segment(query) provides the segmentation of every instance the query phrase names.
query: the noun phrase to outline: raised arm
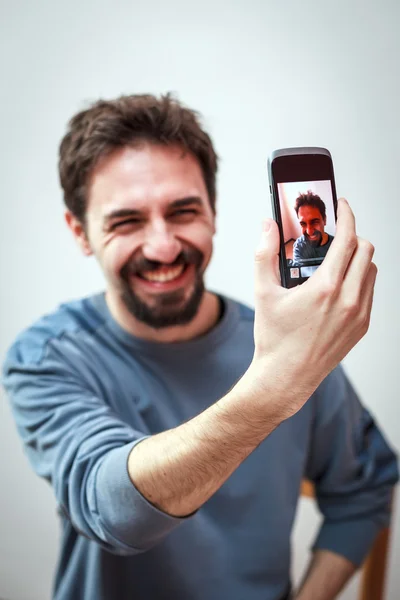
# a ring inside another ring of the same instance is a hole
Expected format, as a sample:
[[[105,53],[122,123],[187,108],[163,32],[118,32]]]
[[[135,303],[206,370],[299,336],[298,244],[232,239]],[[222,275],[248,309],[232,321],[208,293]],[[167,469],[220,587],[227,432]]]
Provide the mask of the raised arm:
[[[279,234],[275,222],[268,220],[256,255],[255,316],[255,351],[253,361],[244,376],[227,395],[197,417],[175,429],[151,437],[134,447],[129,457],[128,465],[130,477],[140,492],[159,509],[171,515],[182,516],[192,514],[218,489],[236,468],[276,426],[299,410],[321,382],[368,330],[376,268],[372,262],[373,248],[370,243],[357,238],[353,214],[345,200],[339,203],[337,235],[323,264],[315,275],[300,287],[288,290],[281,287],[278,269]]]

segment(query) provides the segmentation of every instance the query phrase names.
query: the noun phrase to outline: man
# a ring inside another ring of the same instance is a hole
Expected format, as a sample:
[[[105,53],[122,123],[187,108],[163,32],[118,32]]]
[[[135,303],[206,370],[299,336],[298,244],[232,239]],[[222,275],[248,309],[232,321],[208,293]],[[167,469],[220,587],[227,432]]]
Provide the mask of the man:
[[[398,477],[396,458],[368,412],[364,409],[338,363],[368,330],[376,271],[372,245],[355,235],[353,215],[346,201],[340,201],[336,239],[329,257],[309,283],[293,291],[281,288],[278,265],[279,235],[275,222],[266,219],[256,258],[255,310],[205,288],[203,277],[211,256],[215,230],[217,158],[209,137],[201,128],[196,114],[169,97],[143,95],[98,102],[73,117],[60,147],[59,171],[66,205],[66,222],[85,255],[95,254],[106,278],[106,292],[65,304],[21,334],[9,351],[4,367],[4,380],[28,457],[38,474],[51,481],[60,510],[63,528],[61,553],[54,589],[55,600],[200,600],[279,600],[286,598],[328,600],[334,598],[363,560],[378,531],[387,523],[391,490]],[[302,477],[314,480],[325,520],[313,547],[313,558],[302,588],[291,596],[290,571],[290,536]]]
[[[296,200],[294,208],[302,230],[302,236],[295,241],[293,247],[293,260],[294,264],[308,264],[303,259],[314,259],[322,261],[331,245],[334,238],[324,230],[326,223],[326,208],[325,204],[319,196],[308,189],[307,194],[300,194]]]

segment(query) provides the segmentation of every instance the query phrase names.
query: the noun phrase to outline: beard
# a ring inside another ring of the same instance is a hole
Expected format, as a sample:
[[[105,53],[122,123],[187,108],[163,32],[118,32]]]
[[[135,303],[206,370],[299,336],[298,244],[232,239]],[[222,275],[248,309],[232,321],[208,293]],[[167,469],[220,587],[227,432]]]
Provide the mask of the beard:
[[[313,240],[311,240],[307,233],[304,233],[305,238],[309,244],[313,247],[317,247],[321,245],[322,239],[322,233],[319,231],[315,231],[315,235],[317,236],[317,239]]]
[[[120,270],[120,297],[130,314],[141,322],[155,329],[160,329],[173,326],[184,325],[192,321],[197,313],[205,291],[204,279],[201,270],[204,257],[199,250],[192,248],[183,250],[171,266],[184,265],[186,269],[189,265],[194,265],[195,271],[195,279],[193,289],[189,297],[185,300],[185,289],[181,288],[173,291],[156,293],[151,304],[142,299],[132,288],[131,276],[140,272],[157,270],[162,264],[158,262],[148,260],[143,257],[132,263],[127,264]]]

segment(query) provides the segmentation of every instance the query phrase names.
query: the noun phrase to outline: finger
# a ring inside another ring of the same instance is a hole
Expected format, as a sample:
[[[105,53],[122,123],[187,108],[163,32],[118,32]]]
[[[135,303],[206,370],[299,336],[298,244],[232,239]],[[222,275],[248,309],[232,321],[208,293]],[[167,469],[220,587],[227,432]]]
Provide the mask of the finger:
[[[361,302],[360,311],[360,317],[363,324],[363,328],[362,335],[364,335],[368,330],[370,322],[371,313],[373,302],[376,279],[377,275],[377,268],[375,264],[371,263],[367,274],[364,283]]]
[[[279,254],[280,242],[279,231],[276,223],[271,219],[265,219],[263,223],[263,229],[260,240],[255,256],[255,275],[256,293],[261,290],[272,285],[277,285],[281,286],[279,271]]]
[[[352,257],[345,275],[344,280],[343,287],[346,291],[346,296],[348,296],[357,299],[360,297],[364,284],[366,278],[369,272],[375,249],[373,245],[368,241],[361,238],[357,238],[357,247]]]
[[[338,213],[335,236],[333,241],[322,264],[315,275],[319,274],[319,278],[328,276],[334,283],[338,283],[342,281],[344,277],[354,252],[357,246],[357,240],[355,228],[355,219],[352,210],[345,199],[340,198],[338,202]]]

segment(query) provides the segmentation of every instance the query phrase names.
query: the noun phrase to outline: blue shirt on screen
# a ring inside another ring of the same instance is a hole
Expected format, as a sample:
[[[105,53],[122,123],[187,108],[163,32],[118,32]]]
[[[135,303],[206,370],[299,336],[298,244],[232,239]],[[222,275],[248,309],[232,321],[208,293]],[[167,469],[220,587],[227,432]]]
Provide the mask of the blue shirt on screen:
[[[323,245],[317,246],[312,245],[307,239],[304,235],[300,236],[293,244],[293,262],[296,264],[302,264],[302,260],[319,259],[323,259],[326,255],[329,249],[334,238],[332,235],[328,234],[328,238],[327,242]]]

